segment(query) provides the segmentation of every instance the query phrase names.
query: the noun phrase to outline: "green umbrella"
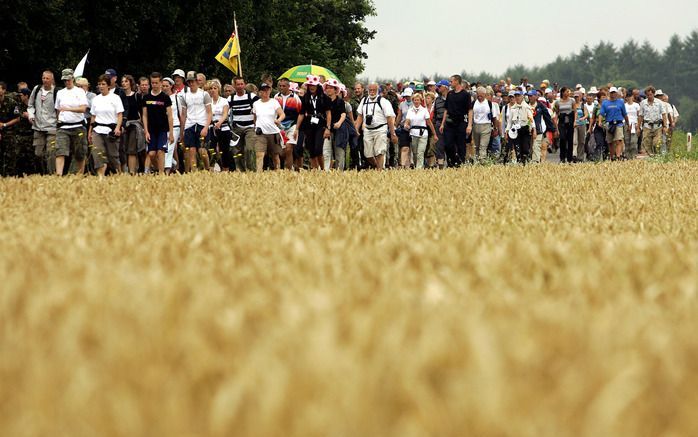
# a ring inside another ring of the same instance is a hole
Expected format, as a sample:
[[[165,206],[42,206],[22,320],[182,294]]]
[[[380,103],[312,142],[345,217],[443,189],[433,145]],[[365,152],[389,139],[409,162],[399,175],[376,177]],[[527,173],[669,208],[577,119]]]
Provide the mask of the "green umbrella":
[[[306,76],[311,74],[317,76],[323,75],[326,79],[333,78],[339,80],[339,78],[330,70],[324,67],[316,65],[299,65],[289,69],[278,78],[286,78],[293,82],[302,83],[306,82]]]

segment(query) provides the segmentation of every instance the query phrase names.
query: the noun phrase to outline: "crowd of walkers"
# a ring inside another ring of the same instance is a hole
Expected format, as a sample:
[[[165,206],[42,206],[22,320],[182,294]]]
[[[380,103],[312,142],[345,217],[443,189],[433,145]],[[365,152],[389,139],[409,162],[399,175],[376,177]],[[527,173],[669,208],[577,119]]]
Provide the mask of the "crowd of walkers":
[[[667,95],[650,85],[641,91],[608,85],[586,89],[579,83],[574,89],[544,80],[536,87],[524,77],[515,85],[509,77],[494,84],[468,83],[459,74],[442,81],[355,84],[351,90],[335,79],[311,75],[301,84],[264,75],[258,86],[236,76],[229,85],[196,72],[177,69],[168,76],[155,72],[146,77],[120,76],[111,68],[97,78],[94,88],[85,77],[76,78],[73,71],[65,68],[59,77],[63,87],[56,87],[52,71],[43,72],[40,83],[32,88],[22,81],[13,96],[0,81],[0,147],[2,176],[85,173],[100,175],[124,173],[181,173],[201,170],[258,172],[267,169],[329,169],[442,168],[481,163],[514,163],[523,165],[547,161],[549,153],[559,153],[560,163],[628,159],[672,151],[672,135],[680,114]]]

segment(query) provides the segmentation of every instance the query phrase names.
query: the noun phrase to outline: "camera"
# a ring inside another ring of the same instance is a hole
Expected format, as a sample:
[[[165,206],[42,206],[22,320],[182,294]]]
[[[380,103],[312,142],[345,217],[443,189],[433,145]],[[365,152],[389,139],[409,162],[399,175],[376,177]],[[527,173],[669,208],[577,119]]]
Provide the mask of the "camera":
[[[262,135],[262,130],[259,126],[255,131],[256,135]]]
[[[372,125],[373,123],[373,115],[367,115],[366,117],[366,121],[367,125]]]

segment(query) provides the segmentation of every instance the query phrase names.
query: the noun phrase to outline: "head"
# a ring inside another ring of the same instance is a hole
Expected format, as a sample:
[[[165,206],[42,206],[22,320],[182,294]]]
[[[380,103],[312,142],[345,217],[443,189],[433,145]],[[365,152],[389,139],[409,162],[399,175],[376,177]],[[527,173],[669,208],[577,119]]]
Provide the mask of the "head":
[[[198,82],[196,74],[192,71],[190,71],[185,78],[185,82],[192,92],[196,92],[199,88],[199,82]]]
[[[339,91],[338,87],[332,86],[326,86],[325,85],[324,90],[328,97],[333,98],[337,96]]]
[[[246,83],[243,77],[235,77],[233,80],[233,84],[235,91],[238,96],[241,96],[245,94],[245,89]]]
[[[127,74],[123,76],[121,81],[121,85],[124,90],[128,92],[134,91],[135,85],[135,81],[133,77],[133,76]]]
[[[320,75],[318,76],[321,84],[324,84],[326,82],[327,78],[323,75]]]
[[[391,91],[393,87],[393,86],[392,82],[389,81],[384,83],[384,90],[387,92]]]
[[[654,99],[656,91],[655,87],[651,86],[648,86],[645,90],[645,94],[647,97],[649,101],[655,100]]]
[[[150,84],[148,78],[143,76],[139,78],[138,83],[138,90],[140,94],[144,95],[148,94],[150,88]]]
[[[569,98],[570,96],[570,89],[566,87],[562,87],[560,90],[560,98],[563,100],[565,100]]]
[[[74,85],[74,73],[72,69],[63,69],[61,78],[66,88],[71,89]]]
[[[171,78],[167,77],[162,80],[162,91],[168,95],[172,95],[172,89],[174,85],[174,80]]]
[[[267,82],[261,82],[258,92],[261,100],[264,101],[270,100],[269,99],[271,95],[271,85]]]
[[[216,98],[221,96],[221,89],[222,85],[218,79],[212,79],[207,82],[206,86],[208,91],[212,98]]]
[[[376,83],[372,83],[368,85],[368,90],[369,96],[372,98],[376,98],[374,97],[378,96],[379,89],[379,85]]]
[[[425,105],[427,106],[431,106],[435,100],[436,98],[436,94],[433,92],[427,92],[425,96]]]
[[[31,94],[31,90],[30,92],[29,88],[22,88],[20,91],[20,99],[23,104],[28,105],[29,98]]]
[[[278,85],[279,91],[282,95],[286,96],[290,94],[291,93],[290,84],[290,80],[286,78],[283,78],[278,81]]]
[[[42,75],[41,79],[43,88],[47,90],[54,86],[54,76],[53,72],[47,70],[42,73]]]
[[[199,87],[202,88],[204,87],[207,81],[206,75],[202,73],[198,73],[197,75],[196,73],[196,80]]]
[[[353,88],[353,90],[354,96],[358,98],[363,97],[364,91],[364,87],[362,83],[358,82],[356,82]]]
[[[248,93],[257,93],[258,91],[258,87],[255,85],[251,83],[248,83],[245,87],[245,92]]]
[[[487,93],[487,91],[485,87],[479,86],[476,90],[477,96],[477,100],[480,102],[484,101],[486,97]]]
[[[273,76],[270,74],[266,73],[261,76],[261,82],[268,84],[269,86],[273,88]]]
[[[424,101],[424,99],[420,93],[416,93],[413,97],[412,95],[412,102],[415,107],[419,107],[423,105]]]
[[[223,97],[226,98],[230,97],[235,92],[234,90],[234,86],[231,84],[227,84],[223,86]]]
[[[452,88],[456,89],[460,89],[462,86],[463,81],[461,76],[459,75],[452,75],[450,78],[450,83]]]
[[[110,78],[107,74],[103,74],[98,77],[97,82],[97,88],[100,93],[100,94],[105,95],[109,94]]]
[[[178,88],[179,88],[183,87],[185,83],[184,78],[183,76],[179,75],[175,75],[173,79],[174,83],[174,85]]]
[[[28,89],[28,85],[27,82],[23,81],[21,81],[17,83],[17,88],[18,92],[21,92],[21,90],[26,89]]]
[[[577,91],[574,94],[574,98],[576,103],[580,103],[582,100],[582,96],[581,92]]]
[[[586,100],[587,104],[592,104],[594,101],[596,96],[592,94],[587,94],[586,96]]]
[[[113,88],[117,86],[118,76],[116,70],[112,68],[106,70],[104,74],[108,77],[109,81],[110,88]]]
[[[150,87],[151,85],[153,93],[158,93],[162,91],[162,74],[158,72],[152,72],[150,75]]]
[[[522,104],[524,100],[524,97],[522,92],[517,92],[515,96],[515,103],[518,104]]]
[[[669,95],[667,94],[665,94],[662,96],[662,100],[665,102],[669,102]]]
[[[87,92],[90,90],[90,84],[87,78],[81,77],[80,77],[75,80],[75,84],[80,88]]]
[[[611,87],[609,91],[610,99],[611,100],[615,100],[619,98],[620,97],[620,93],[619,92],[615,87]]]

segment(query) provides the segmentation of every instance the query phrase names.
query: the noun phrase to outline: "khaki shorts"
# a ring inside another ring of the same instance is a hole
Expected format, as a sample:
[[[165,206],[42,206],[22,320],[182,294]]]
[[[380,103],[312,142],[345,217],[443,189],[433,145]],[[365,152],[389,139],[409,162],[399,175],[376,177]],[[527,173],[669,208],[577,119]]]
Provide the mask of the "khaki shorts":
[[[107,164],[110,164],[113,169],[116,170],[120,168],[119,151],[119,139],[105,134],[98,134],[93,132],[92,137],[93,143],[92,156],[95,169],[98,169]]]
[[[609,129],[606,130],[606,139],[607,143],[609,143],[617,141],[624,141],[625,135],[624,137],[625,126],[623,125],[617,125],[614,133],[612,135]]]
[[[381,128],[373,130],[364,129],[364,154],[366,158],[371,158],[383,155],[386,153],[388,140],[386,130]]]
[[[56,135],[57,134],[43,131],[33,131],[33,145],[35,150],[34,152],[37,157],[43,158],[47,156],[47,152],[53,149],[55,152],[56,142]]]
[[[277,155],[281,153],[281,139],[279,134],[264,134],[260,135],[256,135],[255,149],[257,153],[265,153],[269,155]]]
[[[76,160],[81,161],[86,158],[88,149],[87,145],[86,130],[83,126],[78,128],[68,129],[58,129],[56,136],[56,156],[73,156]]]

